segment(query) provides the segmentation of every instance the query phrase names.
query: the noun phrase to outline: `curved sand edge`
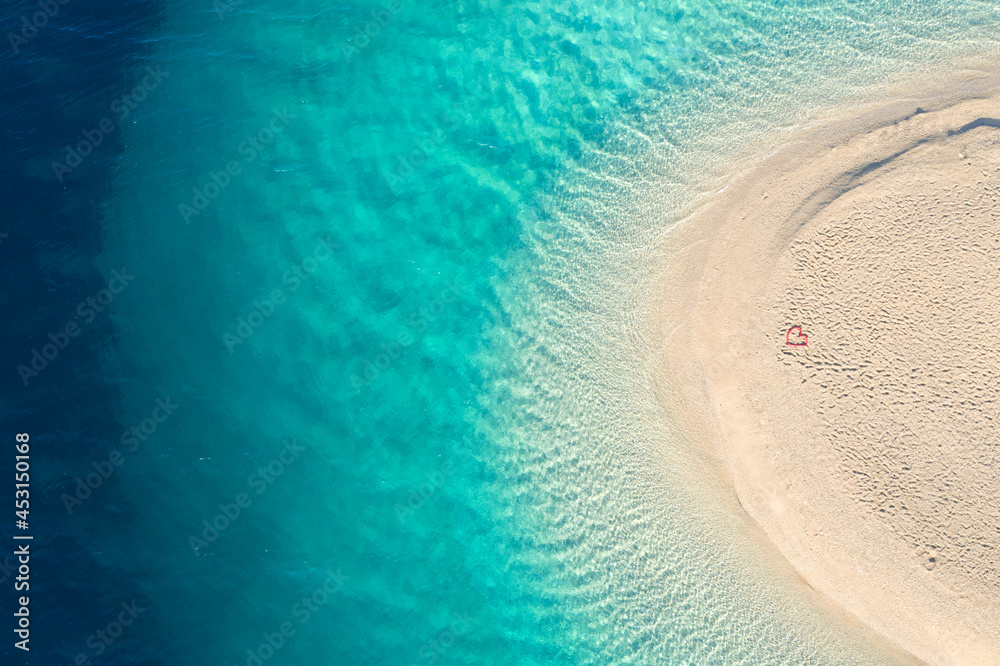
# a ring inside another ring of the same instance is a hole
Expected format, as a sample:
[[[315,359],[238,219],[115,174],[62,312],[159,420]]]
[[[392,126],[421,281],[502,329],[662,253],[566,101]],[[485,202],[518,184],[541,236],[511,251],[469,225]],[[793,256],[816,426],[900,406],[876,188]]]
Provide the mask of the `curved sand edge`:
[[[776,151],[736,173],[724,188],[671,235],[669,263],[659,306],[665,400],[691,440],[705,442],[747,512],[808,584],[901,648],[932,664],[1000,664],[1000,546],[999,483],[984,476],[996,472],[994,414],[1000,398],[988,368],[1000,365],[989,344],[1000,306],[1000,270],[995,270],[992,229],[1000,229],[1000,130],[984,118],[1000,118],[1000,76],[967,71],[957,83],[865,108],[799,132]],[[793,324],[802,324],[810,338],[808,347],[786,347],[784,333]],[[955,356],[948,350],[972,326],[978,345]],[[865,271],[869,258],[891,280]],[[955,419],[960,419],[963,438],[955,439]],[[910,238],[919,239],[913,248],[898,249]],[[980,286],[996,305],[974,293]],[[972,257],[987,262],[972,271]],[[938,287],[946,288],[940,304],[935,294]]]

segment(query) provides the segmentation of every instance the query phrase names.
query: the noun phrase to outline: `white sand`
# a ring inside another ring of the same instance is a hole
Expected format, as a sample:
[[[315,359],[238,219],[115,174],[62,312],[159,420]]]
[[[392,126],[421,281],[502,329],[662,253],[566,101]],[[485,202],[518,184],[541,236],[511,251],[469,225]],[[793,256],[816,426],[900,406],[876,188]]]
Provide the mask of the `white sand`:
[[[691,439],[707,442],[745,509],[807,583],[902,648],[930,664],[1000,664],[1000,290],[1000,128],[986,125],[949,135],[979,118],[1000,119],[1000,85],[994,76],[964,72],[962,84],[940,92],[875,106],[800,132],[768,157],[738,170],[725,189],[682,225],[671,240],[673,257],[665,283],[663,312],[664,386]],[[808,338],[808,346],[786,346],[786,331],[797,324]]]

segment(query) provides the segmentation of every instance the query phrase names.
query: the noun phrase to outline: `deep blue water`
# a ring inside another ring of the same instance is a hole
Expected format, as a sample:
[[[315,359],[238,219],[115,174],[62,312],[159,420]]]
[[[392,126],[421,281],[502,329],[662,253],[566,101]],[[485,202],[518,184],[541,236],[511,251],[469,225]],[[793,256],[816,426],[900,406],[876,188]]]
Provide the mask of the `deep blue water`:
[[[3,663],[186,664],[827,664],[892,663],[864,632],[831,625],[815,601],[784,588],[734,518],[694,500],[673,472],[690,462],[671,446],[670,423],[658,409],[641,322],[655,272],[654,242],[676,220],[712,165],[825,107],[916,67],[941,67],[971,52],[995,52],[1000,18],[994,4],[975,2],[488,3],[395,1],[379,3],[156,1],[119,3],[70,0],[30,36],[0,44],[2,160],[0,438],[31,434],[31,657],[14,648],[12,578],[0,582]],[[9,1],[0,12],[0,27],[17,35],[39,4]],[[5,445],[0,471],[11,480],[14,451]],[[13,481],[2,481],[0,505],[13,507]]]
[[[59,477],[99,457],[121,430],[117,410],[121,392],[105,377],[100,350],[114,344],[116,333],[112,319],[98,317],[44,369],[44,381],[23,381],[15,366],[31,363],[32,350],[49,343],[47,333],[58,333],[75,316],[75,305],[100,289],[107,281],[93,261],[102,249],[101,209],[112,189],[111,167],[125,149],[119,132],[104,139],[75,178],[57,182],[48,163],[88,125],[108,111],[107,100],[130,86],[133,66],[149,56],[143,40],[159,28],[163,6],[160,2],[68,3],[16,53],[8,36],[0,53],[2,119],[4,234],[2,238],[3,306],[9,317],[1,332],[5,372],[0,379],[3,398],[4,476],[10,480],[0,491],[11,512],[9,529],[14,532],[14,435],[20,431],[32,434],[33,491],[32,512],[33,535],[30,588],[32,620],[31,660],[13,648],[14,579],[17,575],[13,539],[4,550],[4,591],[5,639],[0,645],[3,663],[61,664],[72,644],[80,642],[80,633],[109,611],[117,599],[143,599],[141,561],[124,567],[112,566],[100,555],[98,533],[115,534],[104,548],[126,537],[133,512],[124,498],[100,497],[93,499],[94,512],[84,521],[72,519],[58,500]],[[135,657],[130,663],[162,663],[154,621],[120,638],[120,650]],[[10,2],[1,11],[4,32],[20,33],[22,18],[40,10],[36,3]]]

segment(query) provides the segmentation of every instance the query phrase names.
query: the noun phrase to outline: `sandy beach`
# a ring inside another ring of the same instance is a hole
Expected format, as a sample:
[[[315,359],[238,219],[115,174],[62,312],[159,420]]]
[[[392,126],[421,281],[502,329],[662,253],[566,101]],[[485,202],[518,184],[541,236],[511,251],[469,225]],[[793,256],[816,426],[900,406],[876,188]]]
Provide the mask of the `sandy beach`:
[[[793,134],[765,156],[734,168],[725,187],[685,221],[671,238],[671,261],[662,292],[663,391],[690,441],[703,449],[733,489],[743,508],[809,586],[901,648],[930,665],[1000,664],[1000,411],[1000,78],[967,70],[915,93],[887,92],[886,102],[847,110]]]

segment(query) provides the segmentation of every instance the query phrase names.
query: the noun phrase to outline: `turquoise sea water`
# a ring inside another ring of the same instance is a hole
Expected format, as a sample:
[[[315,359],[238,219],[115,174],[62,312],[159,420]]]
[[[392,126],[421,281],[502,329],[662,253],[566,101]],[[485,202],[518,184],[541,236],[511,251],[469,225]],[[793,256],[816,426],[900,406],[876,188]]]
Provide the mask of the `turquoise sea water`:
[[[699,464],[682,449],[657,398],[647,317],[660,256],[654,248],[725,161],[847,99],[859,98],[915,68],[941,69],[971,53],[997,53],[1000,9],[994,2],[450,2],[329,3],[312,0],[213,2],[165,1],[133,60],[120,63],[132,90],[152,67],[162,77],[119,125],[121,145],[98,197],[101,244],[93,263],[105,280],[125,268],[134,278],[100,323],[112,332],[80,344],[101,359],[101,380],[114,399],[119,428],[66,463],[46,468],[46,499],[57,508],[94,461],[123,450],[125,463],[64,521],[107,585],[101,597],[81,600],[97,619],[71,626],[54,649],[67,664],[80,652],[102,664],[895,664],[862,629],[832,623],[820,604],[773,568],[752,527],[683,487]],[[147,609],[123,640],[98,657],[86,640],[119,603],[137,595]],[[158,398],[178,406],[149,433]],[[117,434],[135,425],[146,440],[127,445]]]

